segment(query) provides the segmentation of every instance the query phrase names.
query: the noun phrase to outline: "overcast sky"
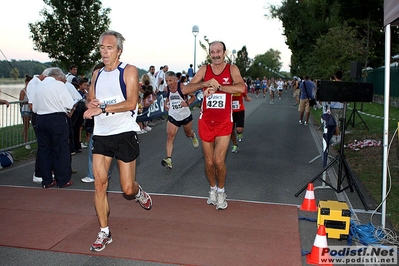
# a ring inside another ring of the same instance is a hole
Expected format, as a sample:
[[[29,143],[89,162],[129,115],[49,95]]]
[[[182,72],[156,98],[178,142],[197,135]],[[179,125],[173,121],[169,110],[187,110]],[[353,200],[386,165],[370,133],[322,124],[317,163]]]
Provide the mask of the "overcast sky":
[[[110,29],[120,32],[126,39],[121,61],[133,64],[140,68],[147,69],[151,65],[155,65],[156,69],[165,64],[169,65],[170,70],[179,71],[187,70],[188,66],[194,61],[194,37],[192,33],[192,27],[196,24],[199,28],[199,33],[196,39],[196,60],[197,64],[204,61],[206,54],[198,44],[199,40],[204,41],[204,35],[211,41],[216,40],[224,41],[230,54],[233,49],[239,51],[245,44],[250,58],[264,53],[271,48],[280,51],[283,64],[282,71],[289,71],[291,53],[285,43],[281,22],[277,20],[268,20],[263,16],[269,11],[264,8],[270,4],[281,5],[281,0],[249,0],[238,3],[233,1],[215,0],[188,1],[174,0],[129,1],[122,0],[102,0],[103,6],[112,8],[110,15],[111,23]],[[28,23],[43,20],[39,13],[45,6],[43,0],[12,0],[3,5],[0,21],[0,49],[9,60],[36,60],[42,62],[50,61],[47,55],[33,50],[33,43],[29,36]],[[5,60],[4,56],[0,53],[0,60]]]

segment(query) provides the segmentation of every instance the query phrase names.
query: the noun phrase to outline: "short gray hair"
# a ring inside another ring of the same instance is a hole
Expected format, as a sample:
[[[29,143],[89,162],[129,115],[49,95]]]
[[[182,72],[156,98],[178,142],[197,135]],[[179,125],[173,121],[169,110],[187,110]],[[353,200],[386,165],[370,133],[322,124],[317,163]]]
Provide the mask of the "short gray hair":
[[[169,71],[165,73],[165,78],[168,77],[176,77],[176,73],[172,71]]]
[[[108,30],[101,34],[100,38],[99,39],[99,45],[101,45],[103,37],[109,35],[110,35],[114,36],[117,40],[117,48],[122,51],[123,51],[123,43],[125,40],[125,38],[118,32],[110,30]]]
[[[48,75],[46,76],[52,77],[57,79],[58,78],[62,79],[60,80],[64,80],[66,79],[65,75],[61,69],[57,67],[52,67],[45,70],[48,70]]]

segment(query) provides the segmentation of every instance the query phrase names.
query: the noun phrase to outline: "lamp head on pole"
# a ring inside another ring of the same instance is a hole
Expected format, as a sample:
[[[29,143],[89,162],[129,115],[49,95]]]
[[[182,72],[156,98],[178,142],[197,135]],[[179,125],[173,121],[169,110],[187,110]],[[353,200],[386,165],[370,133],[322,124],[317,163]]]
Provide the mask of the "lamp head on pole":
[[[196,25],[195,24],[192,28],[192,32],[195,37],[198,35],[199,31],[199,27]]]

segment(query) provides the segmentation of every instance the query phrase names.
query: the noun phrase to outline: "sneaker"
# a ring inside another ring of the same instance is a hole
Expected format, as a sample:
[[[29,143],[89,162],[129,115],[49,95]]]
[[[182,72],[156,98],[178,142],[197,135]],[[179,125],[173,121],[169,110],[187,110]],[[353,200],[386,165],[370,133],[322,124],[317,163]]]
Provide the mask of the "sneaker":
[[[199,147],[199,143],[196,135],[194,132],[194,136],[191,138],[193,146],[195,147],[193,148],[198,148]]]
[[[226,195],[224,192],[217,192],[217,200],[216,209],[226,209],[228,205],[226,199],[227,196]]]
[[[136,197],[136,202],[139,202],[140,206],[144,209],[146,210],[150,210],[152,207],[152,200],[149,194],[148,194],[142,189],[140,185],[139,186],[140,196],[137,197],[137,194]]]
[[[25,149],[30,150],[31,148],[31,147],[28,143],[26,146],[25,144]]]
[[[135,133],[139,134],[143,134],[147,133],[147,131],[143,129],[142,129],[139,131]]]
[[[80,180],[85,183],[90,183],[94,182],[94,178],[86,177],[85,177]]]
[[[244,134],[240,133],[238,134],[237,135],[239,143],[240,142],[242,141],[243,135]]]
[[[153,127],[156,125],[154,122],[148,122],[148,126]]]
[[[307,123],[305,120],[304,125],[308,125],[308,121]]]
[[[166,158],[161,161],[162,166],[166,167],[164,168],[172,169],[172,165],[171,158]]]
[[[239,149],[237,145],[233,145],[232,147],[232,151],[230,152],[234,153],[237,153]]]
[[[105,232],[101,231],[100,231],[97,236],[96,240],[94,242],[91,246],[90,250],[99,252],[105,249],[105,247],[113,241],[111,237],[111,233],[108,234],[108,236]]]
[[[33,177],[33,182],[36,183],[41,183],[42,181],[42,177],[36,177],[34,172]]]
[[[216,190],[212,189],[210,189],[209,194],[209,196],[207,200],[207,204],[212,205],[216,205],[217,203],[217,195]]]
[[[145,129],[144,130],[148,132],[149,132],[153,129],[151,127],[147,126],[143,128]]]
[[[299,121],[299,124],[302,125],[303,125],[303,123],[300,119]]]
[[[81,147],[82,149],[86,149],[87,147],[88,146],[83,143],[81,143]]]

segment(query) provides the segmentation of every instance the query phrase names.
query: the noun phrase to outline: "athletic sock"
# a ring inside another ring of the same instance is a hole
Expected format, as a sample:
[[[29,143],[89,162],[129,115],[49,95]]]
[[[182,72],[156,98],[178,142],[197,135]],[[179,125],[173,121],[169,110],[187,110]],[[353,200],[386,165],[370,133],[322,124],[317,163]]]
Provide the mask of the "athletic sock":
[[[219,188],[218,186],[217,191],[219,193],[224,193],[225,192],[225,188],[223,187],[224,188]]]
[[[100,231],[101,231],[107,234],[108,236],[109,234],[109,226],[108,226],[104,228],[101,228],[100,226]]]

